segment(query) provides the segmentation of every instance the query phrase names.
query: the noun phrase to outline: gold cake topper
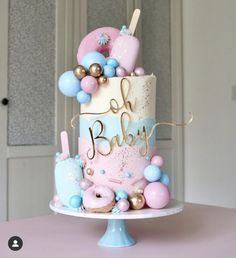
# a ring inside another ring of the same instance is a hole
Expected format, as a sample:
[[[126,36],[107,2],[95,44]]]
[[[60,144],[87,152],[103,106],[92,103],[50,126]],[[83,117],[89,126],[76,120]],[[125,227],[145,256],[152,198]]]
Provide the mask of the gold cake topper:
[[[183,123],[161,122],[154,124],[148,136],[147,131],[145,126],[143,126],[141,132],[138,129],[136,135],[129,133],[128,130],[131,120],[131,115],[125,111],[121,113],[120,120],[120,125],[122,136],[118,134],[114,135],[111,139],[109,139],[103,135],[105,127],[101,120],[96,120],[90,128],[89,126],[89,133],[91,140],[92,147],[87,151],[87,155],[88,159],[92,160],[95,156],[97,151],[100,155],[105,156],[110,155],[115,145],[116,146],[121,146],[124,144],[131,146],[135,145],[139,141],[143,142],[142,143],[139,151],[141,156],[145,156],[148,152],[149,144],[149,140],[152,136],[156,128],[161,125],[166,125],[170,126],[183,127],[189,125],[193,120],[193,116],[190,112],[190,117],[188,121]],[[111,112],[116,115],[119,111],[124,109],[128,111],[134,112],[135,103],[132,105],[131,101],[128,98],[130,92],[131,86],[130,81],[126,78],[122,78],[120,84],[120,90],[122,101],[121,105],[115,98],[110,99],[109,104],[109,109],[103,112],[91,112],[79,113],[74,116],[71,120],[71,127],[76,128],[74,124],[75,120],[78,116],[89,115],[96,115],[94,116],[109,114],[107,113]],[[98,149],[96,145],[96,140],[102,141],[108,148],[106,152]],[[98,133],[95,132],[95,126],[99,128]],[[125,119],[128,123],[127,129],[125,127]],[[129,86],[125,88],[127,84]]]
[[[192,112],[189,112],[189,114],[190,118],[186,122],[182,123],[164,122],[161,122],[154,124],[149,135],[148,134],[148,139],[150,139],[156,128],[157,127],[163,125],[165,125],[175,127],[184,127],[192,123],[193,119],[193,115]]]
[[[136,136],[128,132],[129,124],[131,120],[130,114],[126,112],[123,112],[120,117],[120,126],[122,133],[122,139],[120,139],[120,135],[118,134],[117,134],[110,139],[109,139],[103,135],[104,129],[105,128],[103,123],[99,120],[97,120],[93,123],[92,127],[89,127],[89,131],[92,145],[92,149],[89,149],[87,153],[87,157],[91,160],[95,157],[96,151],[103,156],[108,156],[112,151],[115,146],[121,146],[124,144],[131,146],[135,145],[138,141],[143,141],[143,143],[141,146],[140,151],[141,156],[145,156],[147,153],[149,144],[146,129],[144,125],[141,134],[139,129]],[[95,141],[98,140],[103,142],[108,145],[108,150],[107,152],[103,152],[96,147]],[[95,125],[99,126],[99,129],[97,134],[95,134]],[[124,123],[125,120],[125,116],[127,116],[126,121],[128,121],[128,124],[126,129]],[[145,148],[143,153],[143,144]]]

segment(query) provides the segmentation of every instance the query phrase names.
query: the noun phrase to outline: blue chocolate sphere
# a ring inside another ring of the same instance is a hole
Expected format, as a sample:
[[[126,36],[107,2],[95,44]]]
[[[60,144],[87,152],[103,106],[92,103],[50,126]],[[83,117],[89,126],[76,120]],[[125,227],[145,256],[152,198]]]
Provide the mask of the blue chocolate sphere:
[[[158,181],[161,177],[162,173],[159,167],[154,165],[150,165],[146,167],[144,171],[144,176],[147,181],[152,182]]]
[[[89,103],[91,100],[91,94],[85,93],[82,89],[79,93],[78,91],[77,97],[77,101],[81,104]]]
[[[71,197],[69,201],[69,203],[70,207],[74,208],[78,208],[80,207],[82,203],[82,199],[81,196],[77,195],[75,195]]]
[[[115,68],[117,68],[119,65],[118,61],[114,58],[111,58],[107,60],[107,65],[109,65]]]
[[[77,95],[77,94],[81,89],[80,84],[80,80],[78,80],[76,76],[75,76],[73,71],[65,71],[59,78],[58,84],[60,92],[63,94],[68,97],[73,97]]]
[[[102,67],[106,65],[106,59],[104,55],[103,55],[99,52],[95,51],[91,51],[84,55],[82,59],[80,64],[86,68],[88,71],[89,69],[89,68],[92,64],[96,63],[100,65]]]
[[[128,198],[128,194],[124,191],[122,190],[117,191],[115,193],[116,197],[116,201],[120,200],[121,199],[127,199]]]
[[[105,69],[103,71],[105,76],[110,77],[114,77],[116,72],[114,67],[110,65],[105,65],[103,69]]]
[[[161,174],[160,182],[167,186],[170,184],[170,179],[168,175],[164,172],[162,170],[162,176]]]

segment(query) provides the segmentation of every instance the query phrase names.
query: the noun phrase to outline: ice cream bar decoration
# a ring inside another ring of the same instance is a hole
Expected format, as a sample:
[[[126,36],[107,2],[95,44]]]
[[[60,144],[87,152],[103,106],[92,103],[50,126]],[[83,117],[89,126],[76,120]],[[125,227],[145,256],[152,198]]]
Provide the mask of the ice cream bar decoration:
[[[135,37],[133,35],[135,31],[138,21],[140,14],[140,10],[136,9],[133,14],[130,24],[129,29],[130,35],[125,34],[121,34],[121,35],[117,37],[112,48],[110,56],[111,58],[115,58],[118,62],[120,67],[124,68],[129,74],[133,72],[135,67],[139,51],[139,40]]]

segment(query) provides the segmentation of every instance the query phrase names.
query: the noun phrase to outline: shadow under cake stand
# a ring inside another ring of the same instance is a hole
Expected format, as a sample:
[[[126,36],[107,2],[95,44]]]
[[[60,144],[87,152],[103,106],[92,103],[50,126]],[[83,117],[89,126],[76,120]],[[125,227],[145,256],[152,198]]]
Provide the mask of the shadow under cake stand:
[[[132,246],[137,242],[130,235],[127,230],[125,224],[125,220],[130,219],[141,219],[154,218],[166,216],[173,215],[182,211],[184,207],[183,203],[175,200],[171,200],[165,208],[161,209],[152,209],[148,208],[139,210],[131,210],[126,212],[114,213],[94,213],[88,212],[84,210],[73,210],[66,207],[61,206],[57,205],[54,201],[51,201],[49,205],[52,210],[57,213],[73,216],[80,217],[96,219],[104,219],[108,220],[106,230],[102,238],[98,241],[98,245],[108,247],[119,247]]]

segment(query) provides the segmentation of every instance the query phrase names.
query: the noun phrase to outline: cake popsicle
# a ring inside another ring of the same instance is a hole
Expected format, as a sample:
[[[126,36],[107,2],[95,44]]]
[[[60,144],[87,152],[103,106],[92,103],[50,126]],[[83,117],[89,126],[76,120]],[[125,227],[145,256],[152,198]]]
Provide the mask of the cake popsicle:
[[[74,207],[74,199],[77,199],[78,206],[81,202],[81,191],[80,182],[83,178],[82,168],[81,168],[79,160],[75,158],[70,158],[68,135],[66,131],[60,133],[61,138],[61,142],[62,152],[59,157],[59,158],[56,162],[54,173],[55,177],[55,186],[58,198],[62,204],[68,207],[77,208],[79,207]]]
[[[140,14],[140,10],[136,9],[133,14],[128,31],[129,31],[130,35],[120,35],[115,41],[111,51],[110,57],[115,59],[119,62],[119,66],[123,67],[129,73],[133,72],[133,71],[135,67],[139,51],[139,40],[135,37],[133,35],[135,31],[136,27]]]

